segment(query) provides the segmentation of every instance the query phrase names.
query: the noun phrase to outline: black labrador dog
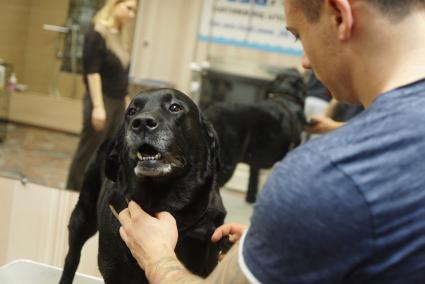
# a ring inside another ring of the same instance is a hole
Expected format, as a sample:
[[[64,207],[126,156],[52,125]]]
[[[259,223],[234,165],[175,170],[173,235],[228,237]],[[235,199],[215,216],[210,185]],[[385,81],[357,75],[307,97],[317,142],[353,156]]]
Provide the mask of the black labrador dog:
[[[270,84],[266,91],[265,99],[256,103],[238,104],[219,103],[213,104],[204,111],[205,115],[212,123],[218,135],[220,143],[222,167],[219,176],[219,183],[221,187],[231,178],[238,163],[247,163],[250,167],[249,183],[245,201],[252,203],[255,202],[258,189],[259,170],[269,168],[284,157],[289,151],[300,144],[302,131],[306,121],[303,110],[306,92],[305,84],[301,75],[296,69],[287,69],[278,75]]]
[[[83,244],[99,229],[99,247],[98,262],[100,271],[106,283],[148,283],[143,272],[119,236],[119,223],[110,211],[109,204],[120,210],[127,206],[127,200],[136,201],[147,213],[152,214],[162,211],[168,211],[176,218],[179,234],[176,252],[179,259],[189,270],[198,275],[207,276],[217,264],[219,249],[216,245],[211,243],[210,238],[216,227],[222,224],[226,213],[218,190],[217,173],[219,166],[219,146],[215,132],[194,103],[189,97],[174,89],[159,89],[139,93],[133,100],[127,110],[124,124],[117,135],[111,141],[105,141],[100,147],[96,156],[87,169],[81,193],[69,223],[69,249],[60,283],[71,283],[78,265]]]

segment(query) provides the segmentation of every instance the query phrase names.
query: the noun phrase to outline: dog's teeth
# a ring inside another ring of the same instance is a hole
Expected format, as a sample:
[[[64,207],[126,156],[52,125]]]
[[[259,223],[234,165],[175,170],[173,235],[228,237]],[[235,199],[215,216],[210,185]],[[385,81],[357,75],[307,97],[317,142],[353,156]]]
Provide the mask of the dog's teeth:
[[[142,161],[155,160],[159,160],[161,159],[161,155],[162,154],[158,153],[154,156],[145,156],[143,155],[139,152],[137,152],[137,158]]]

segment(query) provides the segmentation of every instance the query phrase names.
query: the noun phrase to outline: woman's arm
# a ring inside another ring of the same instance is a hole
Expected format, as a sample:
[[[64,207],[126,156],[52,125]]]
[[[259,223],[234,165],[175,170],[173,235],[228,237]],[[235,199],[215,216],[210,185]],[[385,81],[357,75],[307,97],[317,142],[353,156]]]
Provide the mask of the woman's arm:
[[[93,106],[91,121],[93,126],[95,130],[100,131],[105,127],[106,119],[106,114],[103,99],[101,82],[101,78],[99,73],[93,73],[87,75],[87,79],[90,92],[89,91],[90,95]]]

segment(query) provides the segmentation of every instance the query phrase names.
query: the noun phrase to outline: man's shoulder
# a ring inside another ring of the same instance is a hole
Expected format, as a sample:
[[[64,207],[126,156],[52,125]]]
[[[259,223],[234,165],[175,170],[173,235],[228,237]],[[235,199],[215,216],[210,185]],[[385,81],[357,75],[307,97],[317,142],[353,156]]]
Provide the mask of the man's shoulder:
[[[323,267],[325,273],[329,273],[339,265],[346,262],[348,267],[358,257],[354,251],[368,252],[366,248],[372,235],[372,225],[370,221],[369,208],[361,192],[351,178],[344,173],[325,153],[316,152],[314,147],[305,145],[292,152],[288,157],[278,164],[269,178],[255,207],[251,221],[251,225],[243,245],[243,258],[249,270],[255,273],[256,278],[265,283],[277,283],[288,276],[298,278],[297,283],[306,283],[301,280],[303,274],[308,274],[317,269]]]
[[[328,143],[329,151],[328,151],[318,143],[312,143],[300,147],[288,155],[284,160],[277,164],[266,184],[263,196],[271,203],[276,203],[277,206],[286,206],[282,204],[288,203],[293,204],[299,202],[309,203],[310,208],[324,206],[329,209],[329,203],[324,205],[323,201],[331,199],[337,200],[331,196],[337,195],[340,196],[352,196],[349,198],[358,198],[362,199],[361,192],[357,190],[356,184],[353,180],[334,160],[332,154],[332,145]],[[340,188],[343,183],[344,189]],[[315,199],[310,197],[315,195]]]

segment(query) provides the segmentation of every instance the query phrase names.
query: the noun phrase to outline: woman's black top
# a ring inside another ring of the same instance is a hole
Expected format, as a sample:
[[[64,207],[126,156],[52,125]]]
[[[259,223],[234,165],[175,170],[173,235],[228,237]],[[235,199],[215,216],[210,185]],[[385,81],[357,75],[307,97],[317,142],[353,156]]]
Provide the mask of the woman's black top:
[[[129,68],[128,66],[124,67],[118,57],[111,51],[107,48],[105,40],[100,33],[94,30],[90,30],[85,36],[83,52],[83,76],[87,91],[89,90],[88,85],[87,76],[88,74],[99,73],[101,78],[102,90],[102,94],[110,98],[123,98],[127,95],[128,89],[128,80]]]

